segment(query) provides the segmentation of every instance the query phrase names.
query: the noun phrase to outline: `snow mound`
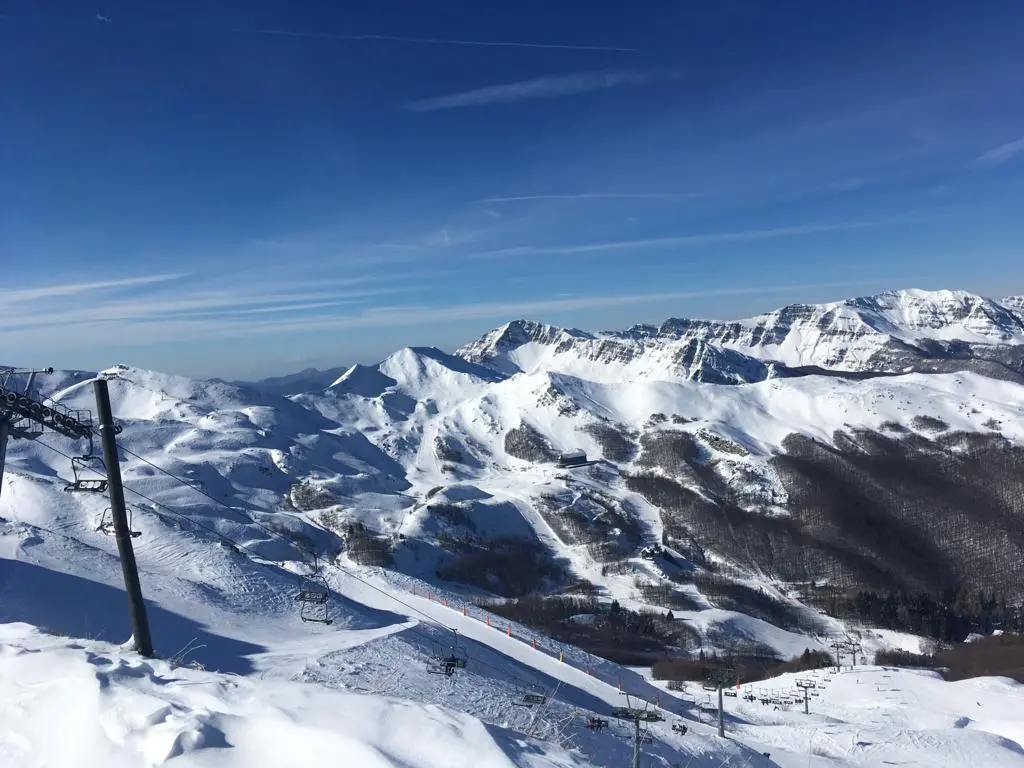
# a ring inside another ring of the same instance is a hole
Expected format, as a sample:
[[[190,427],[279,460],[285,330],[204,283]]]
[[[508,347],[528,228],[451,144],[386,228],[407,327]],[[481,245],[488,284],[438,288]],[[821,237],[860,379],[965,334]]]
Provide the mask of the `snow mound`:
[[[530,741],[515,733],[439,706],[368,695],[352,694],[296,682],[228,676],[147,660],[113,645],[48,636],[25,624],[0,624],[0,701],[4,701],[4,718],[0,730],[0,764],[20,768],[65,768],[109,766],[148,768],[169,763],[180,767],[267,768],[328,764],[378,768],[439,768],[456,765],[486,768],[527,768],[584,766],[584,761],[550,744]]]

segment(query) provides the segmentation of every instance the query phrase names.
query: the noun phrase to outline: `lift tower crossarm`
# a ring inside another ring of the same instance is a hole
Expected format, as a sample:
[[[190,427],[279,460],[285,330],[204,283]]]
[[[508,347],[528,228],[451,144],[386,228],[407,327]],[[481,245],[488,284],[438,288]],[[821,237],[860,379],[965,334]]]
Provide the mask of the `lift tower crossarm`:
[[[8,420],[15,416],[30,420],[72,439],[92,439],[92,426],[90,418],[77,411],[73,411],[55,402],[45,402],[32,398],[27,390],[19,392],[11,386],[10,377],[14,374],[28,373],[30,385],[36,373],[50,373],[54,369],[7,369],[0,371],[0,408],[5,412]]]

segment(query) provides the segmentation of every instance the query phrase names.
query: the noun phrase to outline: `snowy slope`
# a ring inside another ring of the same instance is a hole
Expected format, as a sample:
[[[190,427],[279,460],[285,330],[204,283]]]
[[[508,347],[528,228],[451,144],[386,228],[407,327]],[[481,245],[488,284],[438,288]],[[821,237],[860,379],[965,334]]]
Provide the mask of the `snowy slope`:
[[[278,768],[330,762],[369,768],[439,768],[455,765],[484,766],[488,768],[582,766],[587,762],[552,745],[543,745],[450,709],[379,696],[351,694],[300,683],[222,675],[141,659],[115,646],[94,641],[78,642],[44,635],[25,624],[0,624],[0,696],[6,713],[0,729],[0,764],[25,768],[93,766],[147,767],[156,765]]]
[[[964,432],[1024,444],[1024,385],[970,371],[857,377],[807,374],[797,365],[873,366],[896,346],[967,344],[971,350],[1020,346],[1020,319],[1009,307],[960,293],[903,291],[816,308],[797,307],[731,326],[681,321],[614,334],[593,334],[530,323],[509,323],[457,357],[433,348],[404,348],[375,366],[352,366],[324,390],[285,397],[264,390],[123,367],[107,371],[132,516],[136,551],[159,651],[206,667],[189,685],[222,693],[201,704],[177,688],[171,672],[90,643],[81,648],[10,627],[0,645],[30,647],[68,668],[69,678],[117,672],[79,724],[84,738],[139,694],[167,702],[191,726],[136,721],[109,736],[127,766],[176,739],[191,765],[210,764],[204,738],[259,750],[264,742],[235,720],[241,706],[218,673],[241,675],[254,718],[265,723],[304,721],[309,707],[348,709],[353,693],[369,694],[367,708],[384,724],[411,708],[417,740],[442,730],[455,752],[472,750],[500,765],[623,764],[630,754],[623,727],[595,734],[580,724],[622,703],[619,685],[650,702],[665,693],[632,673],[510,622],[492,625],[466,598],[502,592],[500,582],[441,582],[440,568],[472,556],[496,560],[496,541],[519,541],[625,608],[665,610],[639,586],[672,587],[673,564],[640,557],[642,547],[662,540],[672,521],[666,509],[631,489],[629,475],[648,473],[706,495],[708,478],[733,488],[738,506],[751,514],[785,519],[791,502],[772,462],[794,435],[844,451],[857,431],[927,441]],[[36,443],[13,442],[0,501],[0,622],[26,622],[65,636],[118,643],[128,635],[114,541],[97,529],[107,503],[102,496],[63,493],[70,461],[88,447],[49,433]],[[705,554],[736,582],[769,595],[804,620],[798,629],[712,605],[693,583],[678,587],[691,604],[674,612],[712,651],[731,637],[755,641],[787,657],[850,629],[798,603],[799,595],[746,560],[730,561],[713,547]],[[710,727],[696,723],[695,703],[666,697],[659,702],[666,715],[645,750],[658,765],[764,764],[746,747],[807,757],[803,725],[743,713],[739,740],[719,742]],[[869,764],[876,757],[929,766],[925,745],[933,743],[966,761],[1009,766],[1019,753],[995,737],[1020,741],[993,716],[988,727],[948,726],[955,732],[923,736],[928,720],[877,733],[899,745],[894,753],[856,747],[858,731],[873,728],[871,695],[857,701],[852,692],[826,723],[844,746],[828,753],[846,764]],[[368,751],[384,765],[433,765],[434,755],[387,751],[387,742],[406,738],[311,719],[309,742]],[[311,568],[310,550],[316,550],[331,592],[329,628],[299,622],[293,594]],[[37,380],[37,390],[73,408],[94,408],[90,373],[59,372]],[[389,569],[361,566],[345,530],[358,521],[390,548]],[[451,682],[427,671],[433,658],[454,642],[465,646],[472,663]],[[676,454],[654,455],[667,436],[683,436],[699,458],[701,477]],[[597,464],[569,472],[552,465],[555,453],[580,448]],[[523,690],[543,690],[552,696],[543,714],[515,705]],[[603,554],[562,522],[565,516],[605,538]],[[915,639],[878,632],[873,647],[914,646]],[[684,738],[669,727],[680,717],[691,728]],[[974,450],[951,437],[942,451]],[[13,652],[15,676],[31,653]],[[499,729],[542,737],[546,747]],[[559,589],[555,577],[532,591]],[[910,706],[897,697],[891,711]]]
[[[380,765],[435,765],[429,752],[410,759],[400,744],[430,740],[439,728],[452,736],[446,764],[455,755],[477,750],[495,765],[573,765],[625,760],[629,746],[613,732],[593,734],[581,726],[588,712],[606,716],[620,696],[612,680],[636,677],[625,671],[599,679],[453,609],[414,597],[363,568],[323,566],[332,591],[330,628],[299,622],[293,594],[310,567],[298,542],[309,541],[324,551],[334,539],[308,515],[273,504],[246,503],[270,499],[278,486],[264,487],[263,472],[243,473],[233,460],[269,440],[285,456],[297,455],[286,467],[307,472],[307,457],[295,449],[330,437],[339,426],[293,404],[258,398],[249,406],[240,390],[131,369],[110,380],[115,412],[123,418],[122,445],[133,453],[186,474],[190,466],[208,466],[222,485],[207,477],[204,497],[127,454],[123,466],[129,501],[138,490],[159,502],[134,504],[132,527],[140,533],[134,544],[158,653],[220,672],[269,681],[299,680],[315,688],[306,694],[294,688],[190,679],[188,690],[219,689],[225,698],[202,698],[201,710],[176,690],[182,676],[157,665],[150,668],[93,644],[78,649],[61,640],[47,664],[99,684],[100,694],[70,691],[89,699],[74,732],[96,751],[74,763],[54,745],[37,744],[40,734],[24,723],[67,700],[62,692],[37,700],[22,696],[26,717],[3,731],[5,738],[40,756],[38,765],[94,765],[115,757],[125,765],[156,764],[180,751],[200,765],[213,758],[203,748],[232,743],[241,765],[264,744],[248,720],[275,731],[274,721],[298,718],[309,741],[323,748],[347,744],[351,754],[379,754]],[[25,622],[68,637],[120,643],[129,635],[114,541],[96,529],[105,502],[103,497],[63,493],[64,460],[46,446],[71,449],[49,434],[38,442],[13,445],[0,509],[0,622]],[[741,745],[717,745],[708,728],[683,742],[666,727],[648,748],[665,763],[692,760],[694,765],[718,765],[730,755],[746,757]],[[344,700],[325,698],[324,689],[395,696],[415,703],[366,703],[386,727],[383,731],[327,725],[307,715],[308,707],[345,710]],[[451,628],[456,628],[471,658],[466,670],[450,682],[427,671],[433,657],[452,642]],[[437,704],[574,749],[579,757],[482,726],[474,719],[431,709]],[[543,715],[516,706],[517,696],[535,686],[552,696]],[[86,406],[89,384],[58,381],[60,400]],[[144,711],[112,729],[95,730],[116,712]],[[408,710],[408,737],[387,730]],[[143,697],[161,714],[169,707],[174,717],[148,719]],[[246,548],[241,553],[220,545],[224,536]],[[226,693],[236,683],[249,707]],[[346,451],[337,463],[356,461]],[[107,746],[103,734],[124,750]],[[296,433],[285,439],[285,424]]]
[[[893,764],[923,766],[1024,766],[1024,686],[1005,678],[980,678],[950,683],[944,682],[936,672],[874,667],[859,667],[834,675],[821,671],[780,677],[764,683],[743,686],[733,708],[740,737],[770,753],[773,761],[782,766],[872,766]],[[790,695],[795,703],[778,707],[741,698],[747,691]],[[809,703],[810,715],[804,715],[802,692],[794,686],[797,679],[809,679],[818,685]]]
[[[356,425],[404,469],[410,486],[403,494],[416,501],[400,510],[376,514],[373,524],[379,530],[413,541],[396,545],[394,567],[432,582],[441,557],[459,557],[453,541],[484,550],[498,536],[522,536],[569,564],[574,574],[597,586],[605,597],[637,609],[651,607],[637,597],[635,580],[667,585],[665,568],[650,566],[638,556],[642,545],[663,540],[664,512],[625,486],[624,473],[642,471],[636,446],[647,436],[669,433],[690,435],[721,478],[747,486],[742,506],[758,514],[787,515],[787,495],[770,461],[793,434],[830,446],[843,446],[841,435],[859,430],[932,439],[939,424],[941,434],[999,434],[1013,442],[1024,443],[1024,386],[973,374],[911,374],[856,380],[825,376],[777,378],[740,386],[644,379],[611,383],[542,370],[492,381],[455,370],[434,370],[439,385],[425,388],[422,378],[406,376],[393,359],[376,368],[364,367],[358,374],[366,382],[389,373],[386,386],[368,391],[346,387],[295,399],[331,417]],[[605,562],[555,528],[545,506],[569,508],[596,523],[600,510],[589,499],[603,499],[629,511],[636,537],[618,536],[624,573],[605,573]],[[763,642],[785,656],[821,645],[816,636],[786,631],[740,613],[706,610],[675,612],[706,637],[716,628]],[[605,462],[591,472],[566,473],[549,463],[555,453],[576,448]],[[509,452],[509,437],[525,430],[540,441],[537,454],[525,459]],[[602,436],[604,429],[617,434],[633,458],[619,456]],[[752,589],[776,588],[752,572],[747,582]],[[381,405],[388,399],[409,402],[401,412]],[[346,516],[369,520],[356,508],[343,510]]]
[[[317,749],[336,748],[368,765],[477,765],[580,765],[622,761],[629,748],[614,732],[592,734],[581,726],[587,714],[607,715],[619,702],[618,679],[653,698],[658,694],[631,673],[605,663],[601,678],[524,642],[517,627],[515,638],[451,607],[405,594],[401,587],[350,566],[325,570],[333,593],[330,628],[299,622],[293,598],[298,582],[289,572],[304,569],[298,562],[270,563],[217,548],[210,539],[180,531],[146,517],[135,545],[157,652],[175,662],[231,674],[219,677],[143,661],[95,641],[123,641],[128,633],[119,569],[112,541],[78,518],[47,528],[15,521],[0,523],[0,622],[24,621],[71,638],[94,638],[90,642],[38,639],[22,625],[7,625],[0,636],[0,664],[15,656],[0,677],[15,690],[18,717],[0,724],[0,750],[10,746],[20,765],[99,765],[116,756],[125,765],[155,765],[180,754],[200,765],[223,758],[202,751],[231,744],[239,765],[298,765]],[[693,765],[717,766],[730,756],[747,757],[741,744],[716,744],[709,728],[697,728],[684,743],[666,727],[645,750],[664,761],[693,760]],[[31,724],[64,706],[75,710],[74,740],[64,745],[39,743],[46,732]],[[470,661],[451,681],[428,672],[433,655],[451,644],[455,628]],[[552,697],[542,713],[516,706],[517,697],[527,690],[543,691]],[[286,755],[259,738],[263,730],[289,739],[288,722],[301,743]],[[440,750],[409,756],[405,747],[440,740]],[[665,699],[666,716],[689,716],[688,708]],[[41,675],[52,681],[54,672],[75,685],[40,686]],[[544,738],[543,744],[500,730],[507,727]],[[577,757],[567,757],[556,744],[573,749]],[[402,698],[404,702],[375,699],[381,695]]]

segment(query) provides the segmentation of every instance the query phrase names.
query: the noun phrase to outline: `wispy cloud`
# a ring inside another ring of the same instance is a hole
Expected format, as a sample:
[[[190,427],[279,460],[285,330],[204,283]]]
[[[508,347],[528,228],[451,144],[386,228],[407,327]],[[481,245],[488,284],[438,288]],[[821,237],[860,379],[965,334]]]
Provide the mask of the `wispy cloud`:
[[[270,238],[254,237],[247,240],[250,245],[269,250],[306,250],[315,246],[310,240],[291,240]]]
[[[657,200],[680,199],[693,199],[701,196],[696,193],[568,193],[564,194],[541,194],[484,198],[473,202],[480,204],[507,203],[512,202],[552,200],[596,200],[619,199],[653,199]]]
[[[837,181],[831,184],[832,188],[839,191],[853,191],[859,189],[865,185],[866,181],[863,177],[851,177]]]
[[[406,251],[415,252],[436,249],[441,249],[470,244],[478,240],[488,233],[489,229],[480,227],[453,227],[443,226],[411,237],[407,241],[397,242],[393,241],[374,243],[366,247],[375,250],[387,251],[400,253]]]
[[[498,84],[463,92],[411,102],[405,107],[412,111],[421,112],[541,99],[549,99],[630,85],[643,85],[665,76],[657,73],[647,73],[628,70],[610,70],[540,77],[511,83]]]
[[[70,296],[90,292],[160,283],[176,280],[186,275],[178,273],[134,277],[115,280],[50,285],[9,291],[0,291],[0,303],[8,304],[62,296]]]
[[[346,41],[373,41],[456,46],[516,48],[588,51],[631,52],[635,49],[625,47],[558,43],[545,43],[514,41],[474,40],[439,38],[424,38],[390,35],[368,34],[341,34],[273,29],[232,29],[232,33],[240,34],[327,39]]]
[[[476,254],[473,258],[493,258],[522,255],[566,255],[634,250],[649,248],[682,247],[731,242],[753,241],[807,235],[826,232],[894,225],[917,221],[922,217],[907,217],[889,219],[826,224],[809,224],[767,229],[675,236],[659,238],[609,241],[572,245],[550,246],[522,246],[502,249]]]
[[[1019,139],[1001,145],[986,152],[978,158],[978,162],[984,165],[991,166],[997,166],[1008,161],[1020,153],[1024,151],[1024,136]]]
[[[34,314],[22,312],[0,312],[0,331],[14,328],[35,327],[55,327],[77,325],[123,323],[148,323],[166,320],[212,317],[228,318],[256,314],[284,314],[357,303],[377,297],[420,290],[416,285],[402,286],[387,285],[348,291],[272,292],[265,287],[247,292],[210,292],[171,296],[141,300],[123,300],[102,302],[63,309],[44,307]]]
[[[156,343],[162,341],[196,339],[263,337],[269,334],[298,334],[360,328],[413,327],[469,320],[492,319],[497,322],[517,317],[545,315],[552,312],[593,309],[712,297],[776,294],[894,282],[892,278],[814,283],[723,287],[689,291],[612,295],[557,295],[547,298],[509,302],[488,302],[445,306],[423,305],[408,305],[373,307],[357,313],[286,317],[255,321],[250,318],[186,318],[156,319],[143,323],[118,324],[118,342],[122,344]],[[105,322],[71,324],[61,336],[61,341],[70,345],[83,341],[94,344],[96,328],[106,327]],[[33,326],[4,333],[13,341],[27,344],[44,340],[52,344],[52,330]]]
[[[224,284],[215,280],[170,282],[177,275],[159,275],[82,283],[68,283],[0,293],[0,338],[11,345],[22,339],[51,348],[78,339],[81,344],[96,346],[99,332],[113,332],[118,344],[172,327],[179,327],[188,339],[234,328],[259,328],[271,321],[337,314],[343,306],[350,313],[356,307],[379,303],[382,297],[421,291],[430,286],[423,277],[404,272],[397,274],[367,274],[317,280],[266,277],[257,282]],[[164,283],[140,296],[138,286],[149,283]]]

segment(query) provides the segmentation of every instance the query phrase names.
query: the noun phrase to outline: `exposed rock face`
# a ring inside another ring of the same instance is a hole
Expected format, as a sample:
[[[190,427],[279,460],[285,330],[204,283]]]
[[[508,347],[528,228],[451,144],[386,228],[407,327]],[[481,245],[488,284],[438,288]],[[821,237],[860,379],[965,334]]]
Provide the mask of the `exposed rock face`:
[[[949,372],[955,370],[972,370],[994,378],[1024,381],[1024,297],[1010,297],[1002,303],[961,291],[900,290],[822,305],[793,304],[761,316],[730,322],[670,318],[659,327],[640,325],[626,330],[594,334],[521,320],[506,324],[459,350],[459,356],[506,374],[543,369],[604,379],[669,377],[719,384],[742,383],[826,371],[853,373]]]

